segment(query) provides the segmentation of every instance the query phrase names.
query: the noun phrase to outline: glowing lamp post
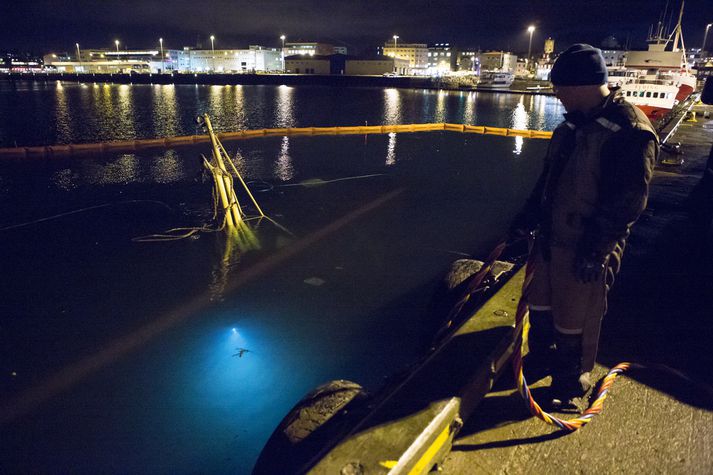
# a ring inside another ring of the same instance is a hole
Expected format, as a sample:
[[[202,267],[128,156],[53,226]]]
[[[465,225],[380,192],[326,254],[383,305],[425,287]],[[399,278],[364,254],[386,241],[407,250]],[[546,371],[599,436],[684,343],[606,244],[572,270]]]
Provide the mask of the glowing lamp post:
[[[214,42],[215,38],[214,35],[212,35],[210,36],[212,55],[212,68],[215,73],[215,61]]]
[[[119,54],[119,45],[120,43],[118,39],[114,41],[115,45],[117,54],[118,52]]]
[[[282,70],[284,73],[285,69],[285,42],[286,36],[281,34],[280,38],[282,43],[281,58],[282,66]]]
[[[81,57],[80,48],[78,43],[75,43],[76,48],[77,52],[77,60],[80,67],[81,67],[82,63],[81,62]]]
[[[713,23],[708,23],[710,24],[707,24],[704,35],[704,37],[701,50],[703,51],[707,51],[706,47],[708,32],[712,25],[713,27]]]
[[[527,59],[528,57],[528,63],[532,62],[531,61],[531,53],[533,34],[536,28],[532,25],[530,26],[529,26],[527,30],[529,34],[529,39],[528,54]],[[530,67],[530,64],[528,64],[528,67]]]
[[[159,38],[160,47],[161,59],[161,73],[164,73],[165,71],[165,59],[163,47],[163,39],[161,38]]]

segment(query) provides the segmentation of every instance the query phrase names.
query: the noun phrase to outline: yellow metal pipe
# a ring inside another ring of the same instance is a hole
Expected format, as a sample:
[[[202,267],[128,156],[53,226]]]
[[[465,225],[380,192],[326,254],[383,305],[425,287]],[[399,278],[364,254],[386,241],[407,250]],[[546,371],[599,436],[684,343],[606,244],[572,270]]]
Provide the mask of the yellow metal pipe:
[[[231,213],[230,212],[230,203],[223,178],[219,171],[216,172],[215,167],[210,164],[208,160],[204,158],[204,164],[211,172],[214,178],[214,182],[223,208],[225,211],[226,226],[230,229],[235,228],[235,222]]]
[[[225,186],[226,192],[230,201],[229,206],[225,213],[229,213],[236,225],[243,222],[243,217],[242,217],[240,204],[234,190],[232,178],[226,173],[222,175],[223,181]]]
[[[251,200],[254,206],[255,206],[261,217],[264,217],[265,215],[254,197],[250,190],[247,186],[241,175],[232,162],[233,161],[229,161],[229,162],[235,174],[239,180],[242,186],[247,193]],[[225,155],[228,160],[229,160],[229,157],[222,144],[222,143],[218,142],[220,148]],[[237,196],[236,199],[237,202]]]
[[[238,200],[232,185],[232,180],[226,168],[221,151],[225,152],[213,131],[209,116],[206,113],[203,117],[208,131],[212,146],[213,152],[213,156],[216,161],[220,177],[216,177],[216,184],[221,194],[221,199],[225,210],[228,227],[233,227],[238,223],[242,222],[241,212]]]

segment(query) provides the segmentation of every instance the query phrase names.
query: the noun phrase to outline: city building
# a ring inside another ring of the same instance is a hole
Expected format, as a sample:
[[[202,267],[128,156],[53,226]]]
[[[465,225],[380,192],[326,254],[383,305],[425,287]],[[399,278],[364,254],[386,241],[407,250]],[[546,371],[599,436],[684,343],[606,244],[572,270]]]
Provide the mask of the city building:
[[[388,75],[390,74],[403,75],[408,74],[409,68],[409,61],[404,59],[397,58],[381,55],[383,56],[365,57],[347,57],[345,67],[345,75]]]
[[[499,51],[487,51],[479,54],[479,61],[481,70],[492,71],[498,71],[512,73],[516,73],[518,59],[517,56],[509,52]]]
[[[45,55],[45,63],[60,72],[79,73],[115,73],[138,72],[157,72],[174,68],[175,64],[174,59],[178,52],[174,50],[164,50],[165,57],[162,59],[160,50],[122,50],[118,51],[107,49],[81,49],[76,56],[52,54]]]
[[[457,69],[457,60],[458,58],[457,51],[447,43],[438,43],[428,47],[427,57],[428,65],[427,69],[429,74],[434,75],[440,75],[448,73]]]
[[[276,48],[265,48],[261,46],[251,46],[247,49],[214,50],[194,49],[186,47],[182,50],[164,49],[162,58],[160,50],[129,50],[89,49],[79,50],[79,58],[76,54],[73,58],[66,55],[49,54],[45,56],[45,63],[60,72],[79,73],[150,73],[171,72],[190,73],[194,72],[247,73],[278,71],[282,69],[281,51]]]
[[[534,78],[539,80],[546,81],[550,79],[550,76],[552,67],[552,63],[536,63],[536,66],[534,74]]]
[[[550,37],[549,37],[545,40],[544,45],[544,50],[543,48],[544,53],[543,57],[545,61],[545,62],[549,62],[551,58],[554,51],[555,45],[555,40]]]
[[[331,55],[308,55],[306,56],[302,54],[298,55],[285,56],[285,70],[287,73],[300,74],[306,74],[327,75],[331,74],[332,66]]]
[[[338,54],[347,55],[348,53],[347,47],[345,46],[334,46],[333,49],[333,54]]]
[[[287,73],[298,74],[331,75],[404,75],[409,73],[410,69],[408,60],[384,56],[362,57],[334,54],[332,55],[293,55],[285,58],[285,69]]]
[[[480,63],[479,56],[481,53],[479,49],[471,48],[462,48],[457,52],[456,67],[456,71],[470,71],[477,74],[480,69]]]
[[[530,70],[526,57],[517,59],[515,71],[514,70],[515,77],[532,77],[532,71]]]
[[[337,52],[334,46],[330,44],[318,42],[287,42],[284,47],[284,52],[285,56],[303,55],[316,56],[328,56]]]
[[[274,72],[282,70],[282,60],[280,48],[267,48],[251,44],[248,49],[224,49],[218,50],[192,49],[187,47],[176,53],[176,69],[180,72],[204,72],[237,73]]]
[[[392,41],[386,42],[382,48],[383,55],[401,59],[409,60],[409,74],[427,74],[428,64],[428,49],[427,44],[413,43],[414,44],[402,43],[398,43],[397,38]]]

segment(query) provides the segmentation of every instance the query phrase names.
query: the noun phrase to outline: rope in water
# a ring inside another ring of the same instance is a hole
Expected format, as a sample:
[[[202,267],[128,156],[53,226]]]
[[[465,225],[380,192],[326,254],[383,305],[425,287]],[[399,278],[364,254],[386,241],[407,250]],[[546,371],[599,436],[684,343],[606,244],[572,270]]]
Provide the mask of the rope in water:
[[[87,207],[66,212],[47,217],[40,218],[32,221],[11,225],[0,228],[0,232],[21,228],[58,219],[61,218],[94,210],[123,204],[144,203],[151,203],[158,204],[170,210],[172,209],[169,205],[161,201],[153,200],[145,200],[141,199],[139,200],[125,200],[101,204]]]
[[[230,206],[238,206],[238,203],[233,200],[223,211],[223,216],[220,224],[217,228],[206,225],[194,227],[183,227],[173,228],[161,233],[131,238],[135,242],[162,242],[186,239],[202,232],[211,233],[224,231],[227,220],[227,216]],[[211,220],[215,222],[218,216],[219,201],[217,189],[213,188],[212,193],[212,198],[213,212]],[[215,168],[211,171],[214,176],[220,172],[220,168]],[[227,173],[231,185],[232,187],[232,177]]]
[[[527,335],[528,327],[523,323],[529,312],[527,301],[528,292],[535,268],[533,260],[534,254],[530,253],[526,266],[522,293],[518,303],[515,318],[515,327],[523,330],[516,333],[512,363],[519,393],[527,403],[531,414],[549,424],[570,432],[580,429],[603,410],[603,405],[616,378],[631,367],[638,366],[627,362],[621,363],[612,368],[603,379],[596,398],[589,408],[576,417],[569,419],[561,419],[543,410],[535,400],[527,384],[523,371],[522,345]],[[449,316],[457,315],[468,300],[470,296],[491,270],[495,262],[508,245],[507,241],[502,241],[491,252],[479,271],[471,277],[471,282]]]

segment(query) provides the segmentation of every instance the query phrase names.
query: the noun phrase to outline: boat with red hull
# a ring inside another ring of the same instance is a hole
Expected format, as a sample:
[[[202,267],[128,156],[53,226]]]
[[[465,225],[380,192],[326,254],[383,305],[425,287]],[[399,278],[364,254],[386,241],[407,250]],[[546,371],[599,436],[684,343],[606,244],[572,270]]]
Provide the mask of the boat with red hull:
[[[682,1],[677,24],[670,33],[665,30],[661,21],[650,29],[647,41],[649,45],[647,51],[628,51],[626,61],[626,74],[617,76],[617,84],[628,101],[636,105],[652,119],[659,119],[673,109],[676,104],[685,100],[695,91],[696,77],[692,74],[686,59],[681,25],[685,1]]]

